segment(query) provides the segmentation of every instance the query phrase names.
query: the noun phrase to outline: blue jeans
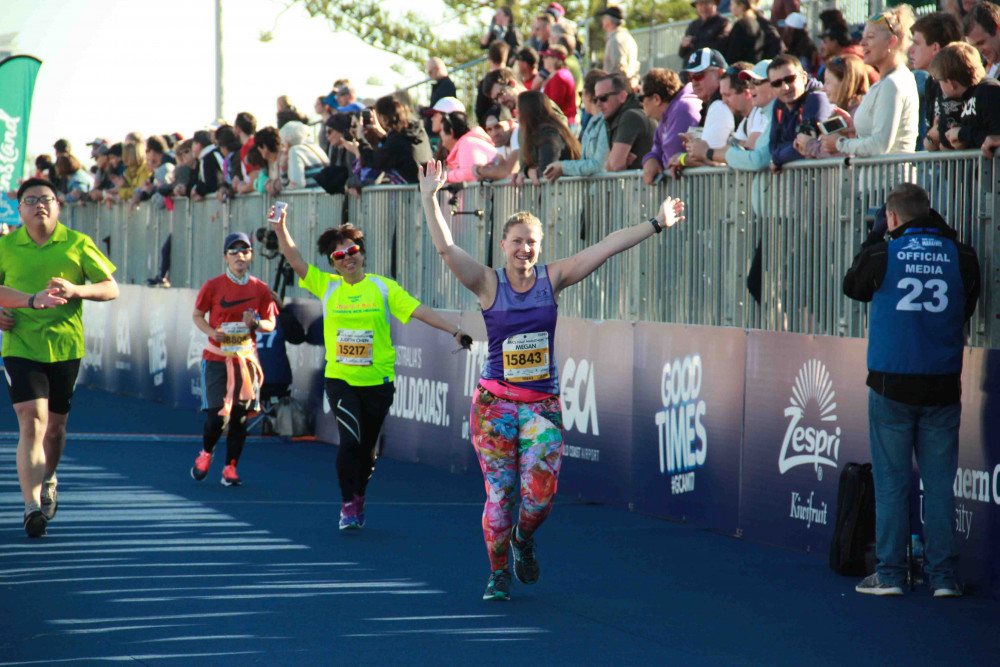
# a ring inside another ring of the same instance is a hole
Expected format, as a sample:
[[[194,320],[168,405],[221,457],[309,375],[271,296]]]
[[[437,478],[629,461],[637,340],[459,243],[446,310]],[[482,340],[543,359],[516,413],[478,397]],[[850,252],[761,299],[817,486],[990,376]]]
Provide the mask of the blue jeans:
[[[909,495],[911,483],[912,458],[915,453],[924,490],[925,571],[932,588],[954,585],[957,580],[958,552],[954,532],[955,508],[953,485],[957,470],[961,403],[945,406],[915,406],[890,400],[869,389],[869,422],[876,504],[876,540],[877,570],[880,580],[891,585],[903,585],[906,577],[906,546],[909,539]]]

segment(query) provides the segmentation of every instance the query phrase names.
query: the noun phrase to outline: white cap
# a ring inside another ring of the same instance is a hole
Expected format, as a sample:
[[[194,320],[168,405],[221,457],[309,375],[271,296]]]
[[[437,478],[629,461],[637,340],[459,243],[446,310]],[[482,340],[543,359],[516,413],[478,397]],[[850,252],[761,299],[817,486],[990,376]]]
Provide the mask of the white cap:
[[[437,101],[432,108],[433,111],[447,114],[453,112],[460,112],[465,113],[466,109],[463,103],[455,97],[444,97]]]
[[[784,20],[778,22],[780,27],[789,27],[795,29],[804,29],[807,24],[807,19],[802,13],[794,12],[786,16]]]

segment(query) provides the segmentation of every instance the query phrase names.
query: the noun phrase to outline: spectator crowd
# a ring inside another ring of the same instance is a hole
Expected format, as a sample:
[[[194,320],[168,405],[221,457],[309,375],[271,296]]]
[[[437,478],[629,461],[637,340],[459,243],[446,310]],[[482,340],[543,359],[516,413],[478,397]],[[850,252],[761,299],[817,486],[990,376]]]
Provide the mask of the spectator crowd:
[[[65,139],[55,142],[55,156],[43,155],[36,160],[36,173],[57,183],[63,203],[94,204],[118,202],[171,206],[175,197],[225,199],[254,192],[277,196],[282,192],[312,188],[358,196],[370,185],[416,183],[420,165],[437,158],[447,166],[449,182],[512,179],[516,184],[552,182],[564,176],[589,176],[599,172],[640,170],[645,184],[681,177],[687,167],[709,165],[776,173],[792,161],[839,156],[872,156],[912,152],[980,148],[989,154],[1000,142],[1000,85],[994,78],[1000,65],[1000,6],[989,2],[955,2],[917,19],[909,5],[899,5],[852,27],[837,9],[820,12],[818,25],[810,25],[796,0],[776,1],[767,17],[754,0],[732,0],[723,16],[717,0],[694,0],[696,15],[679,45],[682,69],[652,68],[640,77],[638,50],[622,8],[611,4],[593,17],[607,37],[602,61],[586,55],[576,23],[556,1],[532,19],[525,40],[508,6],[499,6],[479,42],[488,63],[469,113],[440,57],[425,63],[432,90],[428,107],[416,107],[405,92],[362,101],[350,79],[335,80],[331,92],[315,99],[312,120],[283,95],[277,98],[275,124],[265,126],[247,111],[193,133],[146,136],[133,131],[120,142],[98,137],[87,144],[95,167],[86,170]]]

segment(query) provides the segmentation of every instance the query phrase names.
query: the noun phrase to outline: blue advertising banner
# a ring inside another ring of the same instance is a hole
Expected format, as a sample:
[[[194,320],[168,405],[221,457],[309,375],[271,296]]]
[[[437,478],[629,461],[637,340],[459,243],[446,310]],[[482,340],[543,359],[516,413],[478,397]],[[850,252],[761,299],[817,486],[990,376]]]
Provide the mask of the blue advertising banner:
[[[648,323],[639,323],[635,329],[633,376],[632,481],[635,510],[693,524],[728,534],[737,534],[739,526],[739,499],[744,380],[742,361],[745,357],[747,333],[741,329]]]
[[[866,340],[751,331],[747,338],[743,462],[740,521],[744,537],[793,549],[828,554],[834,526],[839,475],[845,463],[870,461],[867,423]]]
[[[32,99],[37,74],[42,62],[38,59],[25,55],[15,55],[0,61],[0,223],[14,226],[20,224],[16,201],[7,196],[8,192],[17,189],[18,181],[23,178]]]
[[[633,324],[620,321],[592,321],[573,318],[559,318],[555,339],[556,360],[559,373],[564,432],[564,455],[559,480],[559,494],[563,497],[572,496],[584,501],[624,505],[631,499],[630,477],[632,464],[632,354]]]

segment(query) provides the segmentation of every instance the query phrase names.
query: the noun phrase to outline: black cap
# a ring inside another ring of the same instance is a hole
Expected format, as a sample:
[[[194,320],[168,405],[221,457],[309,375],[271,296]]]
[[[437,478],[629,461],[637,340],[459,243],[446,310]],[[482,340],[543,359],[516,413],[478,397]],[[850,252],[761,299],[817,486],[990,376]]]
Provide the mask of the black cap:
[[[594,18],[598,18],[605,15],[620,22],[625,20],[625,15],[623,10],[618,5],[608,5],[606,8],[596,13]]]
[[[339,132],[343,135],[349,135],[352,125],[352,118],[351,114],[342,112],[335,112],[328,117],[325,121],[325,126]]]

